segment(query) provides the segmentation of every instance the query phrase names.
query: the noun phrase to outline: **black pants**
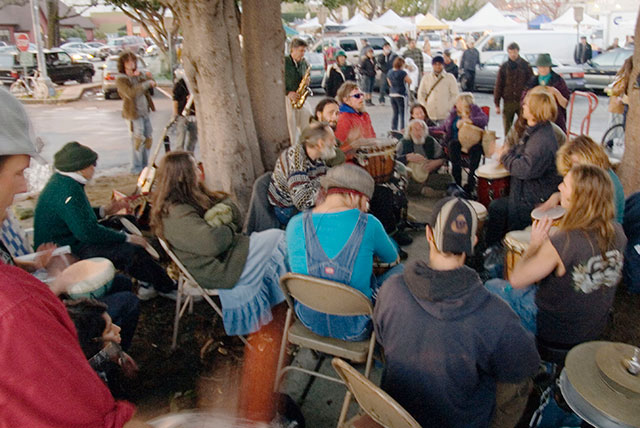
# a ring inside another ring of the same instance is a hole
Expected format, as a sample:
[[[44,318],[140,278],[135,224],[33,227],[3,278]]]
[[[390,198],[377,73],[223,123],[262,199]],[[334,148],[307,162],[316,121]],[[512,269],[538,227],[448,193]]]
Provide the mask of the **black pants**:
[[[464,90],[470,92],[474,90],[475,80],[475,70],[464,70],[465,82],[465,86]]]
[[[405,114],[405,98],[397,96],[390,96],[390,99],[393,112],[391,127],[391,130],[395,131],[404,128]]]
[[[453,140],[449,142],[449,155],[452,166],[452,174],[456,182],[456,184],[461,185],[462,179],[462,146],[458,140]],[[479,166],[483,152],[482,144],[476,144],[469,149],[469,170],[470,168],[467,184],[471,187],[475,187],[475,171]]]
[[[513,206],[509,202],[508,196],[491,202],[488,211],[488,220],[484,228],[485,234],[485,242],[487,247],[498,244],[509,231],[516,230],[521,230],[529,226],[532,222],[530,214],[533,208],[528,206]]]
[[[158,291],[163,292],[169,292],[175,289],[175,284],[160,265],[156,263],[143,247],[125,242],[124,243],[104,244],[86,244],[82,245],[73,253],[83,260],[94,257],[103,257],[108,259],[113,263],[116,268],[141,281],[149,283]]]
[[[401,219],[402,207],[402,201],[396,200],[398,197],[394,195],[393,191],[387,187],[380,185],[376,185],[373,196],[370,201],[370,208],[369,212],[377,218],[381,222],[387,233],[391,235],[396,232],[397,226]]]

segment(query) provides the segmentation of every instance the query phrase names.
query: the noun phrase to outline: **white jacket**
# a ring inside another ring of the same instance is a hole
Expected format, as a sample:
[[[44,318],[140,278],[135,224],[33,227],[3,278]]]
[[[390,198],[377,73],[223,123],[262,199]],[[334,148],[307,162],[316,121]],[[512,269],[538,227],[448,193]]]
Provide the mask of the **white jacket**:
[[[425,73],[421,81],[418,91],[418,100],[426,109],[430,119],[436,121],[445,120],[454,104],[459,93],[458,86],[455,77],[451,74],[443,70],[441,73],[442,79],[432,91],[427,100],[427,95],[436,82],[438,78],[433,72]]]

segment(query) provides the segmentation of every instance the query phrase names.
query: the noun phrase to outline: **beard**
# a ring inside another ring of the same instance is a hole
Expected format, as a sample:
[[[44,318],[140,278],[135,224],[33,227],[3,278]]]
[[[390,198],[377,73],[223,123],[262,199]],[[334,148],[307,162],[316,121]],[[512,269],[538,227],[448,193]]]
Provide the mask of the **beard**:
[[[324,147],[321,152],[320,157],[323,161],[325,161],[331,159],[336,156],[336,151],[335,147]]]
[[[426,140],[426,135],[422,136],[421,138],[417,139],[412,135],[411,138],[412,142],[417,145],[424,145]]]

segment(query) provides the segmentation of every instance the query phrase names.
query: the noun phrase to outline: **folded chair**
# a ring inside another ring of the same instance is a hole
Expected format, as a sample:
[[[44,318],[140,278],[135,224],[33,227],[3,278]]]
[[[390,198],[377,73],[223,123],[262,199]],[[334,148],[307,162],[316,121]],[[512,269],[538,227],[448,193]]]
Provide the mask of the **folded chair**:
[[[300,367],[291,365],[283,367],[288,343],[317,352],[346,359],[356,363],[365,363],[365,377],[369,376],[371,370],[375,340],[375,332],[366,340],[358,342],[351,342],[320,336],[314,333],[303,325],[299,320],[295,319],[294,300],[314,310],[329,314],[347,316],[365,315],[372,316],[373,308],[371,301],[359,291],[347,285],[332,281],[300,274],[288,273],[281,278],[280,283],[288,306],[277,368],[275,388],[277,392],[282,377],[288,370],[295,370],[338,383],[345,383],[341,380],[318,372],[323,358],[313,371]],[[338,422],[339,428],[346,418],[351,398],[351,393],[347,390]]]
[[[207,289],[199,285],[195,279],[184,266],[175,254],[171,250],[167,242],[162,239],[158,238],[161,246],[178,268],[179,272],[176,306],[172,339],[171,349],[175,350],[177,346],[177,339],[179,328],[179,323],[181,318],[188,307],[191,314],[193,307],[194,298],[201,296],[216,312],[222,320],[223,316],[220,306],[210,297],[218,295],[218,289]],[[239,336],[242,341],[247,345],[249,344],[243,336]]]
[[[399,404],[390,396],[346,362],[339,358],[333,358],[332,363],[334,368],[365,413],[380,426],[387,428],[420,428],[419,423]],[[373,423],[358,423],[357,420],[362,420],[362,416],[357,416],[349,422],[354,426],[373,426]]]

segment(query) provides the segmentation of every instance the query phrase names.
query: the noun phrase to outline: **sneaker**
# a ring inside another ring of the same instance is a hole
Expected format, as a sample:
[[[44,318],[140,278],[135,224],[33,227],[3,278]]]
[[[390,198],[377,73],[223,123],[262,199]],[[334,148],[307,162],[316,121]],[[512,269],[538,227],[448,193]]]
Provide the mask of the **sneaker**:
[[[136,294],[137,294],[138,299],[142,301],[146,301],[154,298],[158,296],[158,292],[151,286],[145,286],[141,285],[138,289]]]
[[[164,293],[162,292],[157,292],[158,295],[165,298],[175,301],[177,300],[177,290],[172,290],[172,291]]]

